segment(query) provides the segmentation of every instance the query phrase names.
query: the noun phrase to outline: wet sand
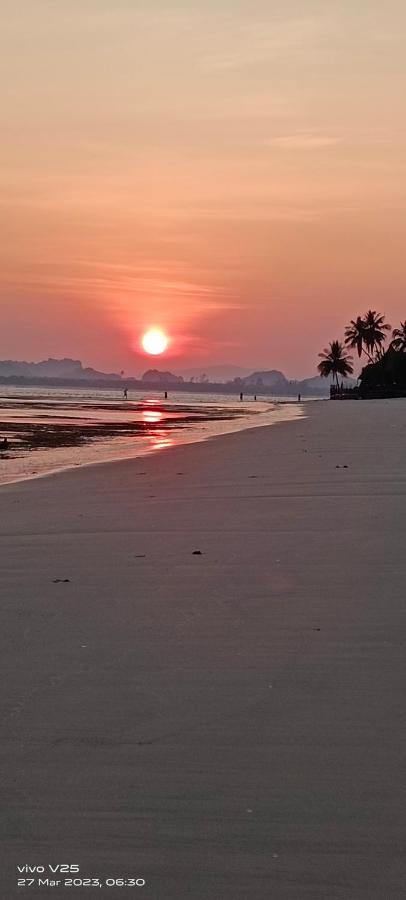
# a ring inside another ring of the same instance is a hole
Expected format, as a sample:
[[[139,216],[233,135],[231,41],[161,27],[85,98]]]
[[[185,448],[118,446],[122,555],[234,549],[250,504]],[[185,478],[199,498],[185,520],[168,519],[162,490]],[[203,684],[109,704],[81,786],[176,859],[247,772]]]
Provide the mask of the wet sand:
[[[2,767],[3,775],[1,896],[69,897],[69,888],[25,891],[14,888],[17,864],[80,863],[80,876],[145,877],[146,888],[104,887],[103,897],[141,896],[161,900],[215,898],[219,900],[394,900],[405,896],[406,872],[403,782],[406,729],[404,711],[406,620],[405,584],[406,480],[406,402],[397,401],[306,403],[306,419],[221,437],[142,459],[96,466],[0,488],[0,581],[2,604]],[[96,897],[99,888],[75,887],[72,897]]]
[[[60,403],[20,402],[14,408],[9,401],[0,401],[0,434],[8,439],[8,453],[11,459],[13,451],[33,450],[79,446],[96,440],[127,436],[135,437],[147,434],[152,436],[164,429],[168,431],[211,421],[226,421],[238,418],[241,414],[237,409],[219,409],[207,407],[204,411],[198,411],[193,407],[162,405],[155,404],[123,402],[115,404],[65,402],[62,412]],[[103,421],[103,416],[107,413],[108,421]],[[95,414],[95,421],[90,418],[91,414]],[[1,419],[1,414],[5,415],[9,417]],[[1,454],[0,459],[5,457]]]
[[[191,397],[192,403],[162,401],[154,396],[126,401],[96,396],[78,398],[54,389],[52,396],[8,396],[0,399],[0,485],[78,467],[120,459],[131,459],[177,445],[209,439],[213,436],[299,417],[301,413],[299,403],[266,401],[239,403],[213,395],[207,398],[197,394]],[[3,448],[3,438],[7,439],[7,447]]]

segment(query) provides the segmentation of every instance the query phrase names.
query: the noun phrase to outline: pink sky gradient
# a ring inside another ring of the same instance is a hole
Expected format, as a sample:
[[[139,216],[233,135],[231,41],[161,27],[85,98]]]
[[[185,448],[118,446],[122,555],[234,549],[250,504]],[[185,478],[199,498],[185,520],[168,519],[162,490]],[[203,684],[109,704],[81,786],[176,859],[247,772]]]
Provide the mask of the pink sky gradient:
[[[404,3],[368,3],[368,9],[354,10],[354,3],[287,2],[277,11],[270,2],[237,0],[231,8],[227,0],[168,4],[162,0],[134,4],[128,0],[22,0],[17,4],[5,1],[0,42],[3,87],[0,183],[2,198],[0,357],[36,360],[52,355],[80,357],[87,365],[139,375],[152,361],[138,352],[141,335],[150,325],[164,328],[172,339],[164,367],[181,368],[229,363],[256,368],[281,368],[292,378],[314,374],[318,352],[330,339],[342,336],[347,321],[370,306],[385,312],[393,326],[406,317],[405,199],[406,136],[403,111],[406,81],[403,46],[406,18]]]

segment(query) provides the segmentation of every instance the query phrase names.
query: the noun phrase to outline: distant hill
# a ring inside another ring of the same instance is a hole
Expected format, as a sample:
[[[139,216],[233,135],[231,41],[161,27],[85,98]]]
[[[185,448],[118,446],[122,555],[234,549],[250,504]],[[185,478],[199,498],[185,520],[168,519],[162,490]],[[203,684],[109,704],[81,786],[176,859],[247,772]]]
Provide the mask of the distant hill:
[[[162,385],[167,384],[183,383],[184,379],[180,376],[177,376],[170,372],[166,371],[160,371],[155,369],[151,369],[142,374],[142,382],[149,383],[158,383]]]
[[[259,391],[263,388],[268,390],[273,389],[271,390],[277,393],[285,393],[289,388],[289,382],[283,373],[278,370],[271,370],[267,371],[256,371],[241,380],[244,387],[255,387]]]
[[[0,376],[6,377],[39,378],[55,378],[84,380],[99,380],[103,379],[114,380],[121,380],[121,375],[114,373],[106,373],[100,372],[90,367],[84,368],[80,361],[68,358],[60,359],[48,358],[50,359],[35,363],[31,362],[7,360],[0,361]]]

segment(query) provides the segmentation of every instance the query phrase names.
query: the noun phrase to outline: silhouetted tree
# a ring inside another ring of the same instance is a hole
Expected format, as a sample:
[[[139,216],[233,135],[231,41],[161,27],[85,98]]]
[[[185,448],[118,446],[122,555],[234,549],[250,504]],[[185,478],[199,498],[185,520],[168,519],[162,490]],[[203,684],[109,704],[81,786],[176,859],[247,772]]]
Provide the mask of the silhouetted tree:
[[[352,358],[346,355],[344,346],[337,340],[330,343],[328,348],[325,348],[323,352],[318,355],[322,360],[317,367],[321,376],[326,378],[332,375],[336,380],[337,388],[339,385],[338,376],[347,377],[353,373]]]
[[[374,310],[370,310],[365,314],[366,338],[366,345],[368,350],[372,357],[375,355],[378,360],[381,357],[383,352],[383,346],[388,335],[384,332],[390,331],[391,327],[390,324],[385,322],[385,316]]]
[[[360,388],[361,396],[366,397],[385,397],[406,396],[406,352],[399,351],[390,346],[388,350],[375,362],[364,367],[360,376]]]
[[[356,320],[351,320],[350,325],[345,328],[345,345],[357,350],[358,356],[360,358],[363,351],[372,362],[372,359],[365,346],[367,342],[367,330],[365,320],[359,315]]]
[[[397,351],[406,352],[406,320],[400,323],[400,328],[393,329],[392,336],[392,340],[390,346],[393,349]]]
[[[374,310],[368,310],[363,317],[358,316],[356,320],[351,320],[350,324],[345,330],[345,344],[357,350],[359,358],[363,351],[371,362],[382,357],[383,347],[387,337],[386,331],[389,331],[391,326],[385,322],[385,316]]]

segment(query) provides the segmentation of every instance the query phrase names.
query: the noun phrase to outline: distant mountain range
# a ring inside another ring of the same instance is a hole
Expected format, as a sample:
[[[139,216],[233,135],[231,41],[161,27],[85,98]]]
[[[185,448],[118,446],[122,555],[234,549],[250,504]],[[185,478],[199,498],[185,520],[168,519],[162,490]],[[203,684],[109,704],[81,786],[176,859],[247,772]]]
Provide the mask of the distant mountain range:
[[[272,370],[268,371],[258,371],[251,374],[241,380],[242,386],[245,388],[257,389],[258,394],[265,390],[273,393],[282,395],[295,393],[329,395],[329,384],[328,380],[317,376],[301,380],[288,380],[284,374],[278,370]],[[345,383],[347,387],[356,383],[351,380],[346,379]]]
[[[280,370],[274,370],[256,371],[243,377],[238,376],[226,382],[214,382],[209,380],[207,372],[197,376],[193,376],[187,381],[181,376],[177,376],[169,372],[163,372],[155,369],[146,371],[142,377],[142,383],[147,384],[158,384],[163,388],[175,385],[184,390],[190,390],[194,387],[199,391],[207,391],[211,389],[219,389],[231,392],[246,392],[259,395],[268,394],[276,396],[290,396],[300,394],[304,396],[329,396],[330,385],[327,379],[316,376],[301,380],[288,380]],[[354,385],[355,381],[349,379],[344,380],[346,388]]]
[[[30,362],[8,360],[0,361],[0,382],[32,384],[45,381],[62,384],[87,383],[91,382],[94,386],[113,387],[118,384],[137,389],[145,388],[147,385],[173,388],[190,391],[197,390],[206,392],[213,390],[229,393],[243,392],[281,396],[304,395],[329,396],[329,381],[316,376],[301,380],[288,380],[280,370],[260,370],[253,372],[240,367],[228,366],[208,367],[204,373],[198,369],[183,370],[183,375],[151,369],[145,372],[140,380],[129,377],[123,378],[122,374],[101,372],[89,367],[84,367],[80,361],[67,358],[58,360],[52,358],[39,362]],[[344,385],[351,386],[356,383],[349,378]],[[220,379],[221,374],[223,378],[228,372],[228,380],[225,382]]]
[[[18,361],[8,360],[0,361],[0,376],[9,377],[13,376],[27,378],[33,377],[38,378],[51,378],[98,380],[102,379],[115,380],[120,380],[121,376],[115,373],[103,373],[89,367],[84,368],[80,361],[68,358],[58,359],[49,358],[49,359],[37,363],[33,362]]]

